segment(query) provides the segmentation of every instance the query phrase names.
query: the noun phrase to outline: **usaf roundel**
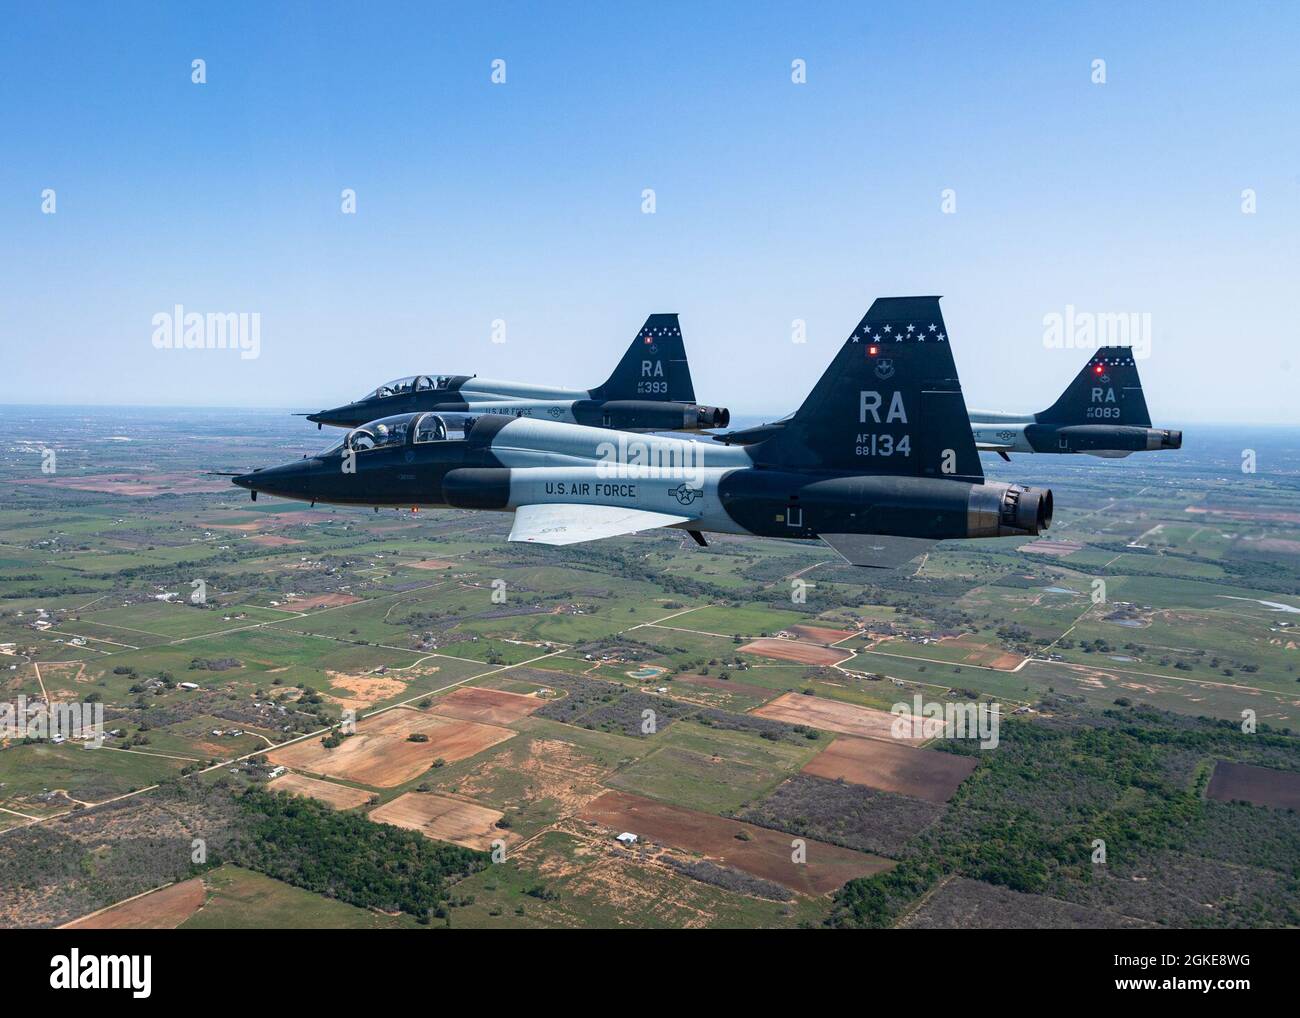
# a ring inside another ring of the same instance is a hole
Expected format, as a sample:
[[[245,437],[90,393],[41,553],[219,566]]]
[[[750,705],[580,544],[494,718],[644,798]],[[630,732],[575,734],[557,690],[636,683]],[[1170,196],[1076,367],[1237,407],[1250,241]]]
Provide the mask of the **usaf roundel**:
[[[669,490],[669,494],[675,497],[678,502],[683,505],[690,505],[698,498],[702,498],[704,493],[702,489],[689,486],[684,482],[676,488]]]

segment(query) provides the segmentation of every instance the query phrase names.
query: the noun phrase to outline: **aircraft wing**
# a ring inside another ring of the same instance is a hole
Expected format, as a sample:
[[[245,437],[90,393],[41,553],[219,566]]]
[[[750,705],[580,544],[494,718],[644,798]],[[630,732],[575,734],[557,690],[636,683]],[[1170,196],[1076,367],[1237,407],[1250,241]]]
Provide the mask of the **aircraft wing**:
[[[929,550],[936,541],[929,539],[885,536],[866,534],[820,534],[821,539],[851,565],[880,568],[895,568],[904,564]]]
[[[507,540],[554,545],[566,545],[629,534],[690,521],[691,517],[608,505],[540,503],[521,506],[516,510],[513,528]]]
[[[1013,450],[1013,445],[1009,443],[1000,443],[984,441],[976,439],[976,447],[978,451],[983,451],[996,452],[1005,462],[1011,462],[1009,452]]]

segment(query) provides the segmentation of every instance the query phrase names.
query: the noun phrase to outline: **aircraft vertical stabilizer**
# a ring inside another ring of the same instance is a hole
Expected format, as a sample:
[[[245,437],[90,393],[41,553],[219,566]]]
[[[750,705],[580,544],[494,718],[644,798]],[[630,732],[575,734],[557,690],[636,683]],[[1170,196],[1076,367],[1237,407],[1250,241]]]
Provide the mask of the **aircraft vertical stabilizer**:
[[[982,481],[983,475],[937,296],[877,299],[797,412],[771,437],[752,448],[756,462],[778,462],[803,469],[862,470],[874,473]]]
[[[651,314],[607,381],[591,393],[594,400],[629,400],[695,402],[695,395],[677,314]]]
[[[1099,347],[1076,377],[1051,407],[1035,416],[1038,423],[1071,425],[1102,424],[1150,427],[1151,422],[1132,349],[1126,346]]]

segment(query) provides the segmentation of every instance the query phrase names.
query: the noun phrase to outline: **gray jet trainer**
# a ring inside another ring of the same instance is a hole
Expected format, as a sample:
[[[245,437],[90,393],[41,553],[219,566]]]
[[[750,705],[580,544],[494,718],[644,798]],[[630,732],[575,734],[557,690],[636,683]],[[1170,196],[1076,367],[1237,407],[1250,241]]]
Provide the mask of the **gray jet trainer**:
[[[567,389],[522,382],[496,380],[464,375],[416,375],[385,383],[355,402],[304,416],[319,425],[354,428],[379,418],[420,411],[460,414],[491,414],[512,417],[527,417],[631,431],[692,431],[725,427],[731,422],[728,409],[697,404],[677,314],[650,314],[608,380],[594,389]]]
[[[1131,347],[1100,347],[1053,406],[1039,413],[1025,414],[970,410],[970,424],[978,450],[997,453],[1009,462],[1011,452],[1065,454],[1082,453],[1104,458],[1123,458],[1136,451],[1181,449],[1182,431],[1153,428]],[[784,427],[788,419],[714,436],[716,440],[727,444],[748,445],[770,438]],[[892,347],[888,336],[878,336],[886,352]]]
[[[515,512],[510,541],[565,545],[666,527],[687,531],[702,545],[704,532],[822,540],[849,562],[858,566],[896,567],[944,539],[1035,536],[1050,525],[1053,504],[1050,490],[984,480],[937,297],[878,298],[797,412],[771,438],[748,447],[646,435],[534,419],[484,415],[469,419],[431,412],[396,415],[353,429],[336,446],[314,457],[234,477],[232,482],[248,490],[312,502],[391,507],[444,507]]]
[[[1099,348],[1051,408],[1035,414],[1019,414],[971,410],[971,424],[978,449],[996,452],[1009,461],[1009,452],[1066,454],[1081,453],[1104,458],[1123,458],[1134,452],[1182,448],[1182,431],[1153,428],[1131,347],[1117,346]]]

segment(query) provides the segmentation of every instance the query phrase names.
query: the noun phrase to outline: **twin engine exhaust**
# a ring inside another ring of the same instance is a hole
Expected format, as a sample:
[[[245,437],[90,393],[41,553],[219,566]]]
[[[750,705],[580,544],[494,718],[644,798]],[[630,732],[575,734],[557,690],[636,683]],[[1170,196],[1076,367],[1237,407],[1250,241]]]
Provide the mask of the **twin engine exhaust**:
[[[968,537],[991,537],[1032,536],[1049,529],[1053,515],[1053,496],[1051,490],[1015,484],[997,483],[986,483],[971,487],[968,503]]]

